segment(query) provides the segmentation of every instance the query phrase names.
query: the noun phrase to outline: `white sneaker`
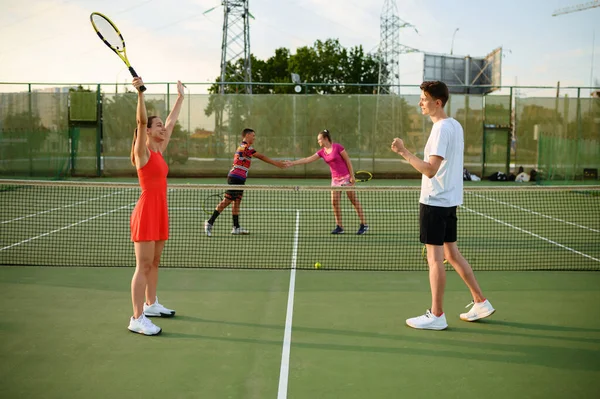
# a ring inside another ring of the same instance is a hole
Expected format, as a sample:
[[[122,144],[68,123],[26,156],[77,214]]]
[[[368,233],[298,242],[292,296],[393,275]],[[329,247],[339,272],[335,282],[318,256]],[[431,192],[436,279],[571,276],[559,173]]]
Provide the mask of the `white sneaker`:
[[[467,308],[472,305],[472,307],[469,312],[460,314],[460,319],[466,321],[475,321],[492,315],[495,311],[490,302],[486,299],[484,302],[478,303],[472,302],[466,306]]]
[[[135,319],[134,317],[131,317],[128,329],[132,332],[138,333],[150,336],[157,335],[161,333],[162,329],[154,324],[148,318],[147,319],[143,313],[139,318]]]
[[[156,296],[155,302],[150,305],[144,304],[143,311],[145,316],[150,317],[171,317],[175,315],[175,310],[169,309],[164,306],[158,302],[158,298]]]
[[[428,309],[424,315],[412,318],[406,320],[406,324],[411,327],[417,329],[442,330],[447,329],[448,325],[446,321],[445,314],[440,315],[442,316],[437,317]]]
[[[233,227],[231,233],[233,235],[244,235],[249,234],[249,231],[245,229],[242,227],[237,227],[239,228]]]
[[[208,222],[208,220],[206,220],[204,225],[204,229],[207,236],[210,237],[212,236],[212,231],[213,225]]]

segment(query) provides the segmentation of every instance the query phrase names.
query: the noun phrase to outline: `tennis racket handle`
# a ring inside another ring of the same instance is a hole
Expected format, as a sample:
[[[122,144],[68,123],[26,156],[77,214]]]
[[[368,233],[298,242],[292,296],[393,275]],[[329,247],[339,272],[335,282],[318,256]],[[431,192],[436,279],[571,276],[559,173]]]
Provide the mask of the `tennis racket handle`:
[[[130,67],[128,68],[130,72],[133,77],[139,77],[133,67]],[[140,85],[139,91],[142,92],[146,91],[146,88],[143,84],[141,87]]]

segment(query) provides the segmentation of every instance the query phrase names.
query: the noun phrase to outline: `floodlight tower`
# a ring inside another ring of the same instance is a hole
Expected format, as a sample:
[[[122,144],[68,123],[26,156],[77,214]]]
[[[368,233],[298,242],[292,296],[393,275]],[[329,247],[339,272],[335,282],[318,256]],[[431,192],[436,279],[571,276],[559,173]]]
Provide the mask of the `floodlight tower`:
[[[250,33],[249,18],[252,17],[249,11],[249,0],[221,0],[224,10],[223,31],[221,61],[221,82],[225,82],[226,79],[234,82],[251,82]],[[247,84],[245,89],[248,94],[252,94],[252,84]],[[219,92],[223,94],[225,90],[225,85],[221,84]],[[240,63],[243,69],[239,70]]]
[[[417,52],[419,50],[400,44],[400,28],[411,27],[416,29],[413,25],[402,20],[398,15],[398,10],[396,0],[384,0],[384,4],[380,20],[379,68],[379,79],[378,94],[381,92],[399,94],[400,90],[399,86],[400,82],[400,66],[399,59],[401,54],[413,52]]]

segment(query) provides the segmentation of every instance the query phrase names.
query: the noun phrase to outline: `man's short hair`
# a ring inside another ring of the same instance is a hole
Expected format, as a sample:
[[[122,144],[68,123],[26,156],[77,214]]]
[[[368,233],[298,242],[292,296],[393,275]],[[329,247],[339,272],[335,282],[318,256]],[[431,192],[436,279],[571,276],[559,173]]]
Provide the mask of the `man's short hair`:
[[[244,138],[247,134],[251,133],[254,133],[254,130],[249,128],[245,128],[242,132],[242,138]]]
[[[442,101],[442,107],[444,107],[449,97],[449,92],[448,88],[444,82],[438,81],[425,81],[420,85],[420,89],[431,96],[433,99]]]

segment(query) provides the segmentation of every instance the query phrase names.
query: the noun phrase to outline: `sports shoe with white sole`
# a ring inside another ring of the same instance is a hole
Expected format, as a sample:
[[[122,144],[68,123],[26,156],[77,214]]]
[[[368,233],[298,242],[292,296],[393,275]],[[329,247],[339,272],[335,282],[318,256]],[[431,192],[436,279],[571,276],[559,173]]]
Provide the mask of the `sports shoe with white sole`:
[[[150,317],[171,317],[175,315],[175,310],[169,309],[164,306],[158,302],[157,296],[154,303],[150,305],[144,303],[143,311],[145,316]]]
[[[366,224],[361,224],[359,228],[359,229],[356,234],[358,235],[362,235],[364,234],[369,230],[369,226]]]
[[[206,220],[204,225],[204,229],[207,236],[210,237],[212,236],[212,231],[213,225],[208,222],[208,220]]]
[[[338,225],[337,224],[335,229],[331,231],[331,234],[342,234],[344,233],[344,229]]]
[[[233,227],[231,233],[233,235],[244,235],[249,234],[249,231],[245,229],[242,227]]]
[[[492,315],[495,311],[490,302],[486,299],[484,302],[476,303],[473,301],[465,307],[472,306],[470,310],[466,313],[460,314],[460,319],[464,321],[469,321],[469,322],[478,320]]]
[[[139,318],[130,317],[130,322],[128,328],[131,332],[138,333],[149,336],[157,335],[161,333],[162,329],[154,324],[148,318],[147,319],[143,313]]]
[[[448,326],[444,313],[438,317],[436,316],[428,309],[424,315],[412,318],[406,320],[406,324],[411,327],[417,329],[440,330],[445,330]]]

